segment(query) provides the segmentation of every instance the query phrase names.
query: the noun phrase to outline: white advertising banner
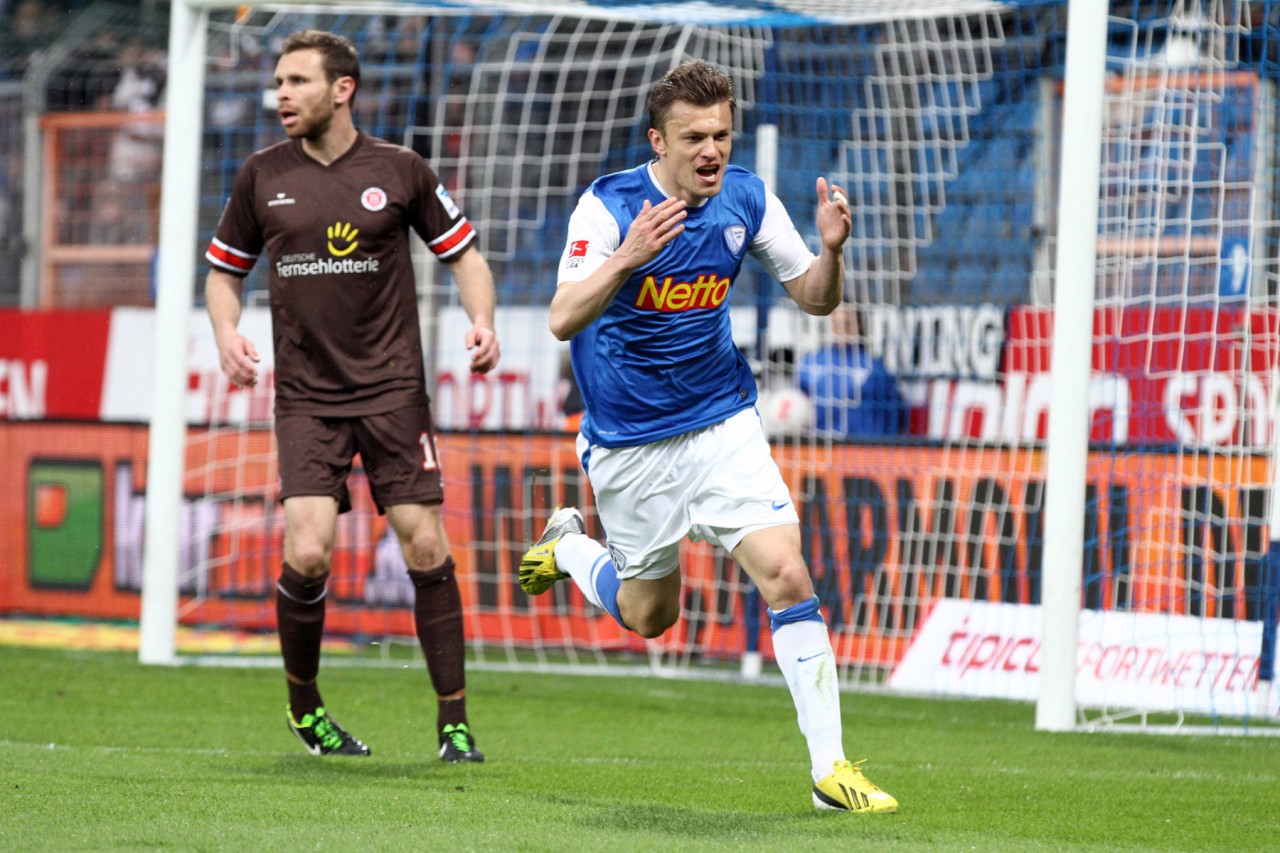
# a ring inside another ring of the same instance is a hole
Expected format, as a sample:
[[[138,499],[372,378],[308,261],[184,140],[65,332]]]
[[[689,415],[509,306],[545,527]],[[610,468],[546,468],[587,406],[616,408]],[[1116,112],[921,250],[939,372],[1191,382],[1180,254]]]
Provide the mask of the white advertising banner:
[[[568,386],[561,369],[561,354],[567,354],[568,344],[556,341],[547,328],[546,309],[500,308],[495,319],[503,356],[497,369],[485,375],[471,374],[463,336],[470,325],[462,308],[443,308],[435,341],[436,357],[427,363],[436,373],[429,381],[437,424],[444,429],[554,429],[562,423],[561,407]],[[198,309],[189,316],[188,376],[186,410],[189,424],[245,425],[270,423],[274,404],[274,363],[271,318],[266,307],[245,307],[238,328],[254,344],[260,357],[258,385],[249,389],[232,386],[221,371],[217,349],[207,315]],[[155,313],[150,309],[119,308],[112,311],[99,417],[106,422],[147,422],[151,417]]]
[[[502,354],[499,366],[488,374],[471,374],[464,336],[471,324],[461,306],[443,306],[428,337],[428,386],[438,427],[453,430],[557,430],[564,424],[563,404],[569,389],[568,343],[556,340],[549,330],[547,306],[498,306],[494,320]],[[258,385],[251,389],[233,387],[223,375],[209,320],[204,310],[194,309],[188,318],[188,376],[186,410],[188,424],[256,425],[271,422],[274,403],[274,366],[271,319],[266,306],[246,306],[237,327],[254,344],[260,356]],[[143,422],[150,421],[154,364],[155,312],[149,308],[115,308],[111,312],[99,415],[104,422]],[[814,339],[812,317],[801,323],[795,310],[777,310],[770,313],[770,341],[778,347]],[[753,308],[732,312],[735,340],[749,348],[756,333]]]
[[[233,387],[221,371],[217,349],[208,317],[203,310],[193,310],[188,319],[188,375],[186,409],[188,424],[232,424],[265,423],[271,420],[274,401],[274,362],[270,315],[266,308],[246,307],[237,327],[254,345],[259,355],[259,383],[253,388]],[[101,402],[102,421],[145,422],[151,419],[155,311],[145,308],[117,308],[112,311]]]
[[[487,374],[473,374],[469,367],[470,353],[464,346],[464,335],[471,325],[462,307],[441,308],[435,343],[434,382],[431,392],[433,416],[438,427],[449,429],[514,430],[545,430],[558,428],[563,422],[562,404],[568,389],[568,343],[557,341],[548,328],[546,307],[501,307],[495,314],[495,328],[501,349],[501,359],[497,368]]]
[[[1247,716],[1255,713],[1253,694],[1258,681],[1261,623],[1224,619],[1206,619],[1166,614],[1084,610],[1080,616],[1077,655],[1076,701],[1084,706]],[[937,602],[889,680],[889,687],[907,692],[1034,701],[1037,697],[1042,628],[1040,606],[943,599]],[[1280,716],[1277,694],[1273,688],[1267,702],[1267,716]]]

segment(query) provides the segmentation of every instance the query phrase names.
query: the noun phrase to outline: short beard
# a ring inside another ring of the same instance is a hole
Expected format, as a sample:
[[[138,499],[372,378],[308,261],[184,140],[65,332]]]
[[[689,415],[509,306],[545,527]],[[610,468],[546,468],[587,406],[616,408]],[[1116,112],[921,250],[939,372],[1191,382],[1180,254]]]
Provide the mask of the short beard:
[[[323,136],[331,126],[332,118],[332,113],[328,118],[314,123],[306,122],[300,123],[291,128],[285,128],[286,135],[292,139],[303,139],[314,142]]]

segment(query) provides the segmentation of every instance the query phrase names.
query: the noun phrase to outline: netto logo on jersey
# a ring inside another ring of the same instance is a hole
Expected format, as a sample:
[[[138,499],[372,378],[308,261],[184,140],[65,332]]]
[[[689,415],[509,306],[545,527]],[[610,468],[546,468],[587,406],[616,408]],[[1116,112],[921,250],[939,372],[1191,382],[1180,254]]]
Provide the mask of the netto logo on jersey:
[[[682,312],[692,310],[708,310],[717,308],[723,304],[728,297],[731,281],[728,277],[717,279],[714,274],[701,274],[693,282],[677,282],[670,276],[663,278],[661,286],[653,276],[645,277],[635,304],[639,309],[663,312]]]
[[[336,257],[344,257],[354,251],[358,246],[357,238],[359,231],[349,223],[338,222],[333,225],[329,226],[327,230],[328,241],[327,246],[330,254]],[[345,248],[339,249],[335,244],[335,240],[341,244],[345,244]]]

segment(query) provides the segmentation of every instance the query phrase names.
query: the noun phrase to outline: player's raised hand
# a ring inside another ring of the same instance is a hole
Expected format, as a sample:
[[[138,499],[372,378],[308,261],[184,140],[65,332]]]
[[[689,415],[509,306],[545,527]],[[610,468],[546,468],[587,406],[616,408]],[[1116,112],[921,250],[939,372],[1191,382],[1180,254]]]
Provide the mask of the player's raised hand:
[[[846,196],[840,188],[833,185],[829,187],[825,178],[820,176],[815,183],[818,200],[816,224],[824,246],[834,251],[840,251],[851,232],[851,213]]]
[[[592,273],[580,281],[559,281],[549,312],[549,328],[559,340],[569,340],[589,325],[603,313],[634,271],[653,259],[685,229],[686,203],[678,198],[668,198],[655,206],[645,199],[641,209],[632,221],[620,246]]]
[[[258,372],[256,364],[261,360],[253,343],[238,332],[233,330],[224,337],[218,339],[220,367],[230,382],[239,387],[255,387],[258,380]]]
[[[474,326],[465,333],[464,344],[471,354],[470,359],[470,369],[472,373],[486,373],[498,365],[500,357],[500,346],[494,330],[479,326]]]
[[[629,227],[627,235],[615,254],[628,269],[636,269],[654,258],[685,228],[684,221],[687,215],[686,202],[673,196],[654,206],[647,199]]]

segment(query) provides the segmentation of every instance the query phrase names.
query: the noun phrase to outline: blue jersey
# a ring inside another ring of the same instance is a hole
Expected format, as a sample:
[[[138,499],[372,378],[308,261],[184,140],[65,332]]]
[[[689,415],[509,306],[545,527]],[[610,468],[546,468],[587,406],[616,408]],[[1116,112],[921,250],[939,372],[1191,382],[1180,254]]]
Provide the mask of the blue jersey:
[[[750,367],[733,340],[730,318],[730,293],[748,251],[770,253],[765,266],[795,272],[797,250],[812,258],[786,217],[786,264],[769,263],[779,251],[756,245],[770,203],[780,206],[754,174],[730,165],[724,174],[721,192],[698,207],[686,207],[685,229],[651,261],[633,272],[601,316],[571,340],[572,366],[586,407],[580,430],[590,443],[612,448],[647,444],[717,423],[755,404],[757,391]],[[618,241],[605,249],[608,254],[625,239],[628,227],[647,199],[653,207],[667,199],[646,165],[597,179],[583,197],[596,199],[616,224]],[[562,271],[593,250],[572,225]]]

